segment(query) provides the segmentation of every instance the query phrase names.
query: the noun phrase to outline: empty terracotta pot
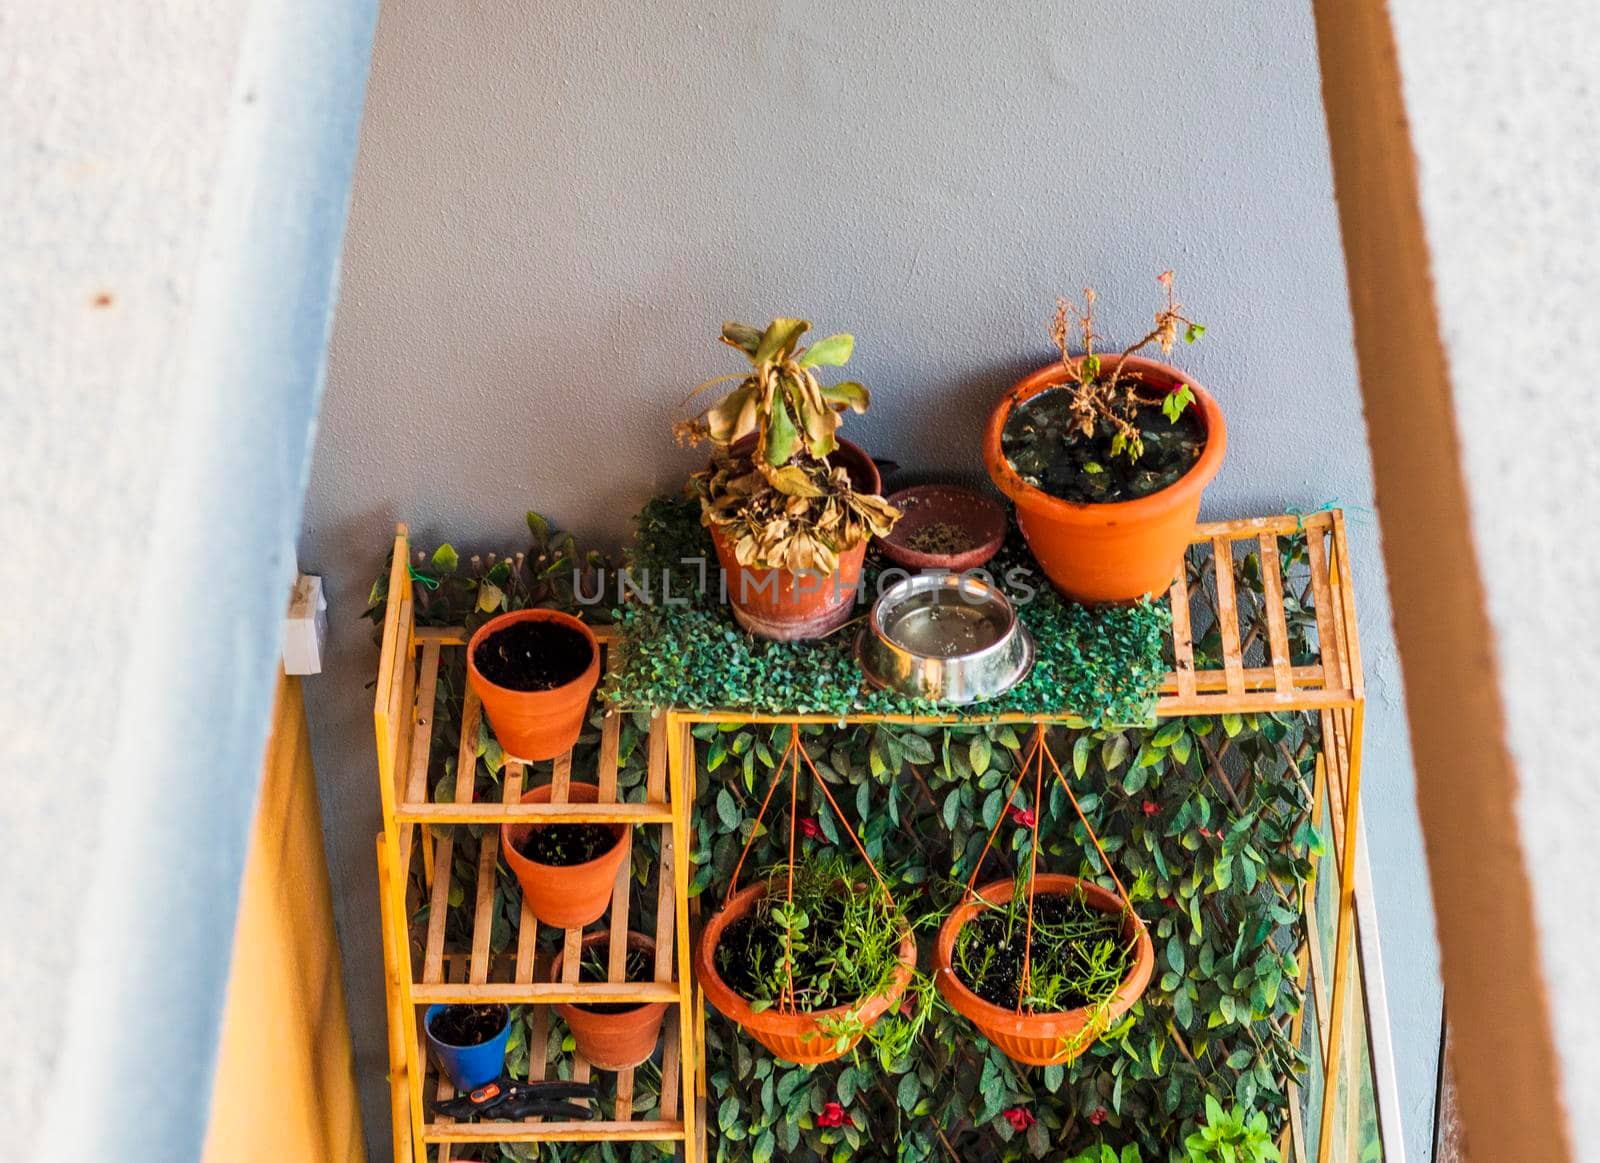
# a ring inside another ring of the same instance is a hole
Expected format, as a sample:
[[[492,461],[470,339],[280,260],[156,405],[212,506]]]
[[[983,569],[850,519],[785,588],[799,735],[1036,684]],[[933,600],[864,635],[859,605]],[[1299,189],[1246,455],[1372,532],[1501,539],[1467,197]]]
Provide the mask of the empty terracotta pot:
[[[865,541],[839,555],[839,567],[831,577],[785,569],[756,569],[738,564],[731,543],[716,526],[711,528],[712,541],[726,580],[727,597],[738,623],[757,636],[784,641],[822,637],[849,619],[866,551]],[[861,448],[841,439],[838,449],[829,457],[829,463],[844,466],[857,493],[877,494],[881,488],[881,479],[874,463]],[[753,448],[753,437],[734,445],[735,455]]]
[[[917,951],[914,935],[908,928],[900,947],[901,968],[890,990],[859,1003],[817,1011],[794,1013],[780,1011],[776,1006],[757,1012],[727,984],[715,967],[715,951],[727,926],[749,913],[768,892],[768,884],[759,882],[738,891],[723,909],[707,922],[696,950],[695,973],[706,997],[722,1014],[744,1028],[775,1056],[798,1065],[815,1065],[835,1061],[853,1049],[866,1029],[899,1003],[916,965]],[[860,1019],[860,1029],[841,1047],[835,1034],[824,1033],[823,1019],[841,1019],[853,1013]]]
[[[467,674],[472,688],[478,695],[501,749],[514,758],[526,761],[549,760],[570,750],[582,731],[591,695],[599,678],[600,648],[590,628],[574,616],[551,609],[523,609],[502,614],[485,623],[472,636],[467,647]],[[591,660],[586,670],[574,680],[549,690],[523,691],[500,686],[486,678],[477,668],[476,657],[480,645],[495,633],[518,622],[541,621],[563,624],[581,633],[591,646]]]
[[[629,828],[621,823],[606,825],[618,840],[612,848],[593,859],[576,865],[550,865],[528,859],[517,848],[533,826],[558,827],[563,825],[506,822],[501,824],[501,852],[512,870],[535,917],[543,924],[566,929],[581,928],[599,919],[609,906],[618,870],[629,854]],[[598,786],[574,781],[569,786],[569,803],[598,803]],[[521,797],[524,803],[549,803],[553,786],[547,784],[530,790]]]
[[[958,573],[979,568],[992,559],[1003,543],[1007,525],[1005,510],[998,502],[974,490],[957,486],[930,484],[903,488],[885,499],[903,513],[888,536],[879,540],[879,549],[886,558],[911,570],[943,570]],[[957,547],[918,546],[921,534],[943,531],[961,542]]]
[[[1012,1060],[1035,1066],[1063,1064],[1076,1058],[1137,1001],[1147,987],[1154,968],[1153,947],[1146,928],[1136,914],[1129,912],[1124,922],[1123,936],[1134,944],[1134,961],[1108,1006],[1051,1013],[1020,1013],[985,1001],[964,984],[952,969],[953,950],[961,928],[985,907],[971,900],[955,908],[940,928],[934,952],[934,978],[936,986],[954,1010],[964,1016]],[[1121,898],[1087,881],[1061,874],[1038,874],[1031,890],[1038,895],[1082,893],[1086,904],[1102,912],[1118,915],[1124,911]],[[976,891],[983,900],[1002,907],[1012,899],[1013,881],[1006,879],[987,883]]]
[[[578,1051],[593,1065],[608,1070],[619,1070],[639,1065],[651,1057],[659,1040],[661,1025],[667,1007],[666,1003],[644,1003],[614,1012],[600,1012],[579,1004],[558,1003],[554,1007],[572,1031]],[[607,930],[584,937],[582,950],[596,950],[604,958],[610,949],[611,933]],[[631,931],[627,936],[629,948],[642,951],[654,957],[656,945],[654,939]],[[551,981],[561,981],[565,950],[557,953],[551,969]]]
[[[1160,596],[1172,583],[1195,529],[1202,493],[1221,467],[1226,447],[1226,425],[1216,401],[1191,378],[1166,364],[1130,356],[1124,366],[1141,373],[1152,391],[1165,391],[1188,383],[1208,438],[1198,460],[1182,478],[1164,490],[1138,499],[1102,504],[1074,503],[1054,497],[1022,480],[1005,457],[1001,442],[1004,426],[1013,409],[1033,396],[1066,383],[1067,373],[1059,361],[1024,377],[1001,397],[990,416],[983,440],[984,462],[993,481],[1015,504],[1018,523],[1045,575],[1062,594],[1081,603],[1126,602],[1147,595]]]

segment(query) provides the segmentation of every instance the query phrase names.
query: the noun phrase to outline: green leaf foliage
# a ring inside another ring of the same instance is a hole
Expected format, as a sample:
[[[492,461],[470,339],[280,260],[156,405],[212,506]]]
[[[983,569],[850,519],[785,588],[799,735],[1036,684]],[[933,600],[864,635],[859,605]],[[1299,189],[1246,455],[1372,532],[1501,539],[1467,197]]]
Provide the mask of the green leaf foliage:
[[[936,705],[866,685],[854,660],[852,635],[844,631],[817,642],[781,643],[754,638],[740,629],[718,593],[716,559],[693,503],[660,497],[643,509],[629,565],[633,575],[654,588],[649,603],[630,601],[614,612],[622,631],[618,666],[606,681],[605,696],[621,707],[735,708],[772,713],[795,712],[836,714],[932,712]],[[1170,614],[1163,602],[1092,610],[1061,599],[1035,571],[1016,530],[990,570],[1013,597],[1036,645],[1037,658],[1031,673],[1011,691],[971,712],[982,717],[1010,710],[1073,719],[1089,723],[1149,723],[1165,667],[1159,654]],[[875,594],[881,565],[870,552],[863,578],[864,594]],[[708,593],[700,596],[703,563]]]

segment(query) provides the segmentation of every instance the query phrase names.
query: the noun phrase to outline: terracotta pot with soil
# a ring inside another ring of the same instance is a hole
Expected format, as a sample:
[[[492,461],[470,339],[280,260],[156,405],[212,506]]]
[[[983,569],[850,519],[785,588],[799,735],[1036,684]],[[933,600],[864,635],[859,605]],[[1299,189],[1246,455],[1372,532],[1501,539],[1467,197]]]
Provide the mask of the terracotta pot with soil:
[[[1075,1059],[1136,1002],[1148,986],[1154,967],[1153,946],[1143,922],[1115,895],[1087,881],[1061,874],[1038,874],[1032,887],[1036,924],[1033,941],[1041,941],[1052,926],[1070,927],[1074,914],[1089,910],[1122,920],[1119,932],[1127,955],[1121,980],[1097,999],[1086,999],[1065,988],[1057,997],[1060,1008],[1047,1012],[1017,1012],[1024,957],[1020,922],[1014,922],[1009,933],[1003,927],[1005,908],[1013,898],[1013,880],[992,881],[976,891],[993,909],[971,899],[956,908],[940,928],[934,952],[934,981],[948,1003],[1013,1060],[1033,1066],[1059,1065]],[[965,926],[985,926],[971,934],[973,954],[963,959],[957,952]],[[1036,961],[1047,966],[1052,951],[1036,944],[1029,952]],[[1035,994],[1049,987],[1035,977],[1030,986]]]
[[[987,563],[1002,546],[1006,530],[1006,514],[1001,504],[971,489],[945,485],[919,485],[900,490],[887,497],[888,503],[901,511],[901,517],[889,535],[879,540],[880,551],[888,559],[910,570],[944,570],[956,573],[976,569]]]
[[[506,822],[501,825],[501,851],[516,877],[532,912],[541,923],[559,928],[579,929],[599,919],[609,906],[618,871],[628,856],[630,839],[628,826],[618,823],[546,823]],[[595,784],[574,782],[569,785],[568,801],[575,803],[597,803],[599,790]],[[545,784],[522,795],[523,803],[550,803],[552,785]]]
[[[599,677],[600,648],[591,630],[575,616],[549,609],[525,609],[505,613],[486,622],[473,635],[467,646],[468,681],[479,697],[498,742],[507,755],[525,761],[549,760],[571,749],[582,730],[590,697]]]
[[[739,989],[751,990],[749,958],[718,958],[718,948],[727,940],[736,948],[752,922],[756,907],[768,894],[769,883],[756,883],[739,890],[704,927],[695,955],[695,972],[707,999],[725,1016],[745,1029],[775,1056],[798,1065],[814,1065],[835,1061],[852,1050],[873,1023],[898,1005],[916,967],[917,950],[913,933],[907,928],[898,948],[898,964],[888,988],[874,995],[824,1009],[791,1012],[774,1005],[757,1010]],[[817,944],[819,938],[814,932],[807,940]],[[803,967],[797,967],[796,978],[803,976]],[[856,885],[856,892],[865,891],[866,885]]]
[[[1226,447],[1226,425],[1216,401],[1187,375],[1164,363],[1129,355],[1122,366],[1137,378],[1140,401],[1134,425],[1141,431],[1146,453],[1135,461],[1110,448],[1116,434],[1105,429],[1089,439],[1071,431],[1067,366],[1059,360],[1023,378],[1004,394],[990,415],[983,441],[984,462],[993,481],[1015,504],[1018,523],[1046,576],[1064,596],[1085,603],[1121,602],[1163,593],[1170,587],[1195,529],[1202,493],[1221,467]],[[1162,399],[1187,385],[1194,399],[1175,422],[1162,413]],[[1102,356],[1103,367],[1114,366],[1117,356]],[[1082,368],[1082,356],[1070,364]]]
[[[659,1039],[667,1003],[609,1003],[587,1004],[561,1003],[554,1006],[572,1031],[578,1051],[594,1066],[608,1070],[619,1070],[640,1065],[652,1056]],[[609,930],[584,937],[581,947],[579,981],[607,981],[611,935]],[[629,932],[625,981],[646,982],[655,980],[655,941],[643,934]],[[565,950],[558,953],[551,967],[551,981],[562,981]]]
[[[866,550],[865,540],[839,554],[839,567],[833,575],[824,577],[814,572],[740,566],[727,537],[714,524],[709,531],[725,578],[728,599],[738,624],[760,637],[782,641],[810,639],[826,635],[850,618]],[[875,494],[881,487],[881,479],[874,461],[857,446],[841,439],[838,448],[826,458],[829,464],[844,467],[856,492]],[[753,437],[734,446],[733,455],[747,454],[754,445]]]

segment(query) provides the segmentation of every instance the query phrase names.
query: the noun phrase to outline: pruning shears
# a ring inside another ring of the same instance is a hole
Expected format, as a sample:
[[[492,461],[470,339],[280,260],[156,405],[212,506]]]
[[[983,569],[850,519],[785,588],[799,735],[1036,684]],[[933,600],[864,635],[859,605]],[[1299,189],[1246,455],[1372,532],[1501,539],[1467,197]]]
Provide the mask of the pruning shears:
[[[520,1119],[537,1116],[582,1120],[595,1118],[595,1109],[563,1100],[576,1099],[598,1099],[598,1093],[594,1084],[563,1081],[524,1081],[503,1076],[465,1094],[431,1104],[434,1113],[461,1120],[478,1118],[497,1119]]]

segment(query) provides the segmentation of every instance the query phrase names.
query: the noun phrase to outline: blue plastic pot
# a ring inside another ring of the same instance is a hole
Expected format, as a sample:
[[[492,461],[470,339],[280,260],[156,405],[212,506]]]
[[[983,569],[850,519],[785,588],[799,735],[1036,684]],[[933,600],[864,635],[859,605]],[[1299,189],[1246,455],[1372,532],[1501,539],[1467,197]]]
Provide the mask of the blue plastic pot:
[[[424,1014],[424,1027],[427,1039],[439,1061],[457,1091],[465,1093],[499,1077],[502,1073],[511,1024],[510,1008],[505,1008],[505,1022],[497,1035],[485,1042],[470,1046],[456,1046],[445,1042],[433,1035],[432,1026],[434,1017],[448,1007],[442,1004],[430,1005]]]

